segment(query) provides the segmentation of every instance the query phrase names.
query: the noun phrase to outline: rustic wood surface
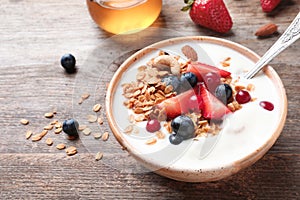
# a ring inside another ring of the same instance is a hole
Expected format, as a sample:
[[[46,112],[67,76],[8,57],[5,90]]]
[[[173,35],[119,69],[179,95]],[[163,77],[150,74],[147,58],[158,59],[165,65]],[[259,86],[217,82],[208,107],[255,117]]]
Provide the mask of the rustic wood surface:
[[[114,66],[106,68],[112,61],[109,52],[115,50],[102,44],[113,35],[101,31],[91,20],[84,1],[78,0],[67,1],[55,0],[48,1],[28,0],[1,0],[0,7],[0,123],[1,127],[0,142],[0,199],[7,199],[300,199],[300,111],[299,107],[300,97],[300,61],[299,57],[300,47],[300,40],[270,63],[277,71],[285,86],[288,98],[288,117],[281,135],[275,144],[265,156],[254,165],[224,180],[208,183],[186,183],[174,181],[149,172],[145,173],[130,173],[130,167],[138,167],[135,162],[126,152],[122,151],[112,134],[107,142],[93,139],[93,135],[74,141],[67,140],[62,133],[57,135],[50,133],[45,137],[52,137],[54,141],[53,146],[47,146],[45,140],[34,142],[25,139],[26,130],[39,131],[52,120],[43,118],[45,112],[57,110],[55,118],[61,121],[73,115],[86,123],[86,116],[91,113],[91,109],[94,103],[100,101],[104,106],[105,87],[114,72]],[[220,37],[237,42],[255,51],[261,55],[273,44],[300,10],[300,0],[285,0],[270,16],[261,12],[259,1],[233,0],[225,0],[234,22],[233,31],[224,35],[199,27],[193,24],[186,13],[178,12],[183,5],[183,0],[165,0],[160,18],[150,27],[165,30],[163,35],[147,42],[157,41],[168,37],[181,36],[203,35]],[[59,63],[60,57],[69,51],[76,56],[79,69],[76,75],[66,75]],[[279,26],[279,34],[265,39],[257,39],[253,34],[259,26],[272,21]],[[78,147],[78,154],[70,157],[55,148],[57,143],[64,143],[68,146],[72,145]],[[76,103],[83,92],[90,92],[92,96],[80,106]],[[95,127],[99,132],[110,131],[103,110],[100,115],[104,118],[104,125]],[[96,55],[100,68],[86,72],[90,62]],[[96,162],[94,156],[99,150],[105,154],[102,160]],[[26,127],[19,123],[22,118],[30,119],[30,123]],[[102,51],[97,48],[100,44],[104,46]]]

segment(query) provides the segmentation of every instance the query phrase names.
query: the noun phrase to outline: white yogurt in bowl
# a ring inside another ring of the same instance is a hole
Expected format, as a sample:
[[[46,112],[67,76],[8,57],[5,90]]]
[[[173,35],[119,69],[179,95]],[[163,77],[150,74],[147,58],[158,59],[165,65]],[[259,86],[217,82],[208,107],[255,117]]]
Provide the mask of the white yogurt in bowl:
[[[177,180],[191,182],[201,182],[217,180],[221,179],[237,172],[241,169],[251,165],[264,155],[271,147],[279,136],[283,128],[287,112],[287,101],[285,91],[282,82],[274,70],[270,66],[251,80],[243,80],[242,75],[253,66],[259,57],[254,53],[248,49],[238,44],[226,40],[209,37],[181,37],[160,42],[152,45],[136,53],[123,63],[114,76],[108,90],[106,102],[107,115],[109,120],[110,126],[116,138],[119,142],[128,152],[149,169],[161,175]],[[236,111],[226,117],[221,130],[217,135],[207,134],[207,137],[198,137],[195,139],[184,140],[180,145],[174,145],[170,144],[167,130],[162,126],[161,132],[167,137],[157,139],[157,136],[145,130],[146,121],[134,123],[134,127],[135,133],[129,135],[127,131],[130,123],[128,119],[132,112],[123,103],[126,99],[123,94],[122,85],[136,80],[136,75],[140,66],[144,65],[157,55],[162,50],[180,57],[179,61],[186,62],[185,56],[180,49],[186,45],[193,47],[198,52],[198,60],[204,63],[216,66],[232,73],[233,80],[239,80],[238,83],[244,85],[254,85],[255,88],[250,92],[253,101],[247,103],[242,105],[242,109]],[[272,111],[267,110],[260,106],[260,101],[266,101],[270,102],[275,106]],[[227,57],[230,57],[230,66],[223,68],[220,63]],[[155,141],[152,145],[147,142],[155,137]]]

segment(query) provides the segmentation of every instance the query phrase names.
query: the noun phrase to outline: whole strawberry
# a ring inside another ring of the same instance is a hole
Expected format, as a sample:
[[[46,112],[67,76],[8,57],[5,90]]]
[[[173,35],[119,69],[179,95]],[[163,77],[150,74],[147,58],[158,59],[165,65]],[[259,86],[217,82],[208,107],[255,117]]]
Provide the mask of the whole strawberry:
[[[277,8],[277,5],[282,1],[280,0],[260,0],[261,6],[263,11],[266,12],[271,12],[276,6]]]
[[[193,22],[202,26],[213,30],[221,33],[225,33],[229,31],[232,27],[233,23],[230,15],[223,1],[224,0],[184,0],[184,1],[187,5],[181,9],[183,10],[181,11],[186,11],[190,10],[189,14]]]

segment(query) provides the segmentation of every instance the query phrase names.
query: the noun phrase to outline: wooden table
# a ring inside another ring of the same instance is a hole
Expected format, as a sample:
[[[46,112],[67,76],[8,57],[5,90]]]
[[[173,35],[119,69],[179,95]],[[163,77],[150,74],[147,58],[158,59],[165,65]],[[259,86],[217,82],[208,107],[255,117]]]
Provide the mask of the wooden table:
[[[171,180],[152,173],[133,173],[123,169],[137,164],[125,151],[122,151],[109,129],[103,109],[100,114],[104,119],[104,125],[91,128],[99,132],[109,131],[110,137],[108,141],[95,140],[92,135],[82,136],[80,140],[71,141],[66,139],[63,133],[55,134],[50,131],[47,136],[37,143],[25,139],[25,131],[31,130],[38,134],[52,119],[44,118],[44,113],[56,110],[55,118],[61,122],[70,117],[76,117],[81,122],[88,123],[86,118],[95,102],[101,102],[104,106],[105,85],[108,83],[113,70],[105,76],[101,74],[111,59],[107,54],[110,49],[104,44],[112,35],[104,32],[95,25],[88,14],[85,2],[79,0],[67,1],[55,0],[49,1],[27,0],[2,0],[0,6],[0,120],[1,129],[0,140],[0,199],[158,199],[299,199],[300,183],[300,111],[299,106],[300,96],[299,41],[276,58],[271,64],[277,71],[285,86],[289,103],[287,120],[281,135],[276,143],[262,159],[252,166],[224,180],[207,183],[184,183]],[[260,56],[278,39],[279,35],[264,39],[258,39],[253,35],[256,29],[265,23],[273,22],[279,26],[279,33],[282,33],[300,10],[300,0],[286,1],[271,15],[262,14],[258,1],[241,1],[227,0],[226,2],[235,23],[230,33],[223,35],[194,25],[186,13],[178,12],[183,5],[183,1],[165,0],[161,15],[151,27],[166,30],[164,37],[203,35],[221,37],[241,44],[256,51]],[[69,52],[76,56],[79,69],[76,75],[66,75],[60,65],[60,56]],[[54,147],[59,143],[64,143],[68,146],[76,146],[79,152],[74,156],[67,156],[64,151],[59,151]],[[87,73],[89,59],[99,54],[99,68]],[[77,102],[83,92],[89,92],[92,96],[79,106]],[[103,159],[95,162],[95,154],[99,151],[104,153]],[[46,137],[51,137],[54,141],[53,146],[47,146],[45,142]],[[31,122],[26,126],[19,124],[23,117]],[[97,50],[103,45],[103,51]],[[155,42],[150,39],[147,43]]]

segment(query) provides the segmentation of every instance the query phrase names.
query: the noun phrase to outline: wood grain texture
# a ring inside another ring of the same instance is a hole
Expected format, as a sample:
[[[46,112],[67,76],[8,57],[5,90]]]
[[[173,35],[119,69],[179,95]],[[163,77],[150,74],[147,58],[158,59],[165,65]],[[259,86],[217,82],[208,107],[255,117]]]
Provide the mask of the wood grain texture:
[[[281,77],[286,89],[289,104],[287,121],[280,137],[268,153],[254,165],[231,177],[218,182],[193,184],[173,181],[150,172],[142,174],[130,173],[129,168],[140,167],[126,152],[122,151],[112,134],[107,142],[93,139],[92,135],[73,141],[67,140],[63,134],[55,135],[52,131],[41,141],[35,143],[25,139],[25,133],[28,129],[38,132],[51,121],[42,116],[55,108],[58,112],[55,118],[61,121],[73,116],[100,132],[109,131],[104,112],[97,114],[105,119],[101,127],[87,123],[86,118],[95,102],[101,102],[104,106],[105,86],[109,81],[118,62],[108,67],[115,55],[107,44],[116,44],[109,41],[105,43],[112,35],[102,31],[92,22],[84,2],[79,0],[68,1],[2,0],[0,6],[0,103],[1,107],[0,118],[1,131],[0,138],[0,199],[299,199],[300,181],[300,111],[299,107],[300,97],[299,40],[270,63]],[[274,43],[300,10],[300,0],[285,0],[270,16],[261,12],[259,1],[231,0],[225,1],[234,21],[234,26],[231,32],[224,35],[202,28],[193,24],[186,13],[178,12],[183,5],[183,1],[165,0],[162,14],[151,27],[165,30],[164,35],[154,34],[145,44],[176,35],[183,36],[203,35],[220,37],[242,44],[261,55]],[[79,69],[76,75],[66,75],[59,63],[60,57],[69,51],[76,56]],[[257,39],[254,35],[257,28],[269,22],[279,25],[279,35],[264,39]],[[60,142],[76,146],[79,154],[68,158],[63,151],[58,151],[54,146]],[[92,93],[91,97],[80,106],[76,103],[83,92]],[[94,161],[94,155],[100,150],[105,154],[101,161]],[[50,147],[45,144],[46,137],[53,137],[54,145]],[[31,120],[29,125],[23,126],[18,121],[23,118]],[[88,64],[96,54],[97,58],[94,63],[100,66],[94,68]],[[116,45],[114,51],[122,51],[122,45]],[[104,49],[99,51],[99,45]]]

